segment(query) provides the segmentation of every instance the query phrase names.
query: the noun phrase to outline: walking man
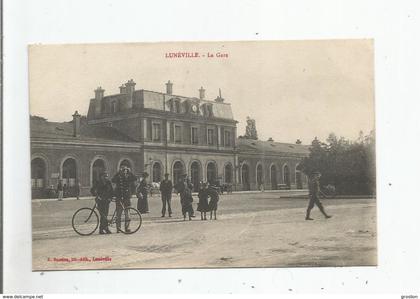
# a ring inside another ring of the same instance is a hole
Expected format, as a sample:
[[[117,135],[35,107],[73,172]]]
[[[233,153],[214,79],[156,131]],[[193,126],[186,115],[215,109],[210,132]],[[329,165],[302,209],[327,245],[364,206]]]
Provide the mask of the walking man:
[[[315,204],[318,208],[319,208],[321,212],[325,217],[326,219],[331,218],[331,216],[327,214],[326,213],[322,204],[319,199],[320,187],[320,185],[319,180],[321,176],[321,172],[313,172],[311,176],[309,182],[309,204],[307,209],[306,216],[305,220],[312,220],[314,219],[310,218],[310,213]]]
[[[168,173],[165,173],[165,179],[160,183],[160,187],[162,203],[162,216],[160,217],[165,217],[166,211],[166,206],[168,206],[168,214],[170,218],[172,214],[171,203],[171,198],[173,186],[172,181],[168,179],[169,175]]]
[[[130,232],[129,225],[129,221],[130,221],[128,213],[125,208],[131,206],[131,187],[132,183],[136,181],[136,177],[132,174],[126,166],[122,165],[118,173],[113,177],[112,182],[116,184],[115,190],[116,202],[116,221],[117,233],[121,232],[121,215],[124,208],[125,215],[125,226],[124,228],[126,232]]]

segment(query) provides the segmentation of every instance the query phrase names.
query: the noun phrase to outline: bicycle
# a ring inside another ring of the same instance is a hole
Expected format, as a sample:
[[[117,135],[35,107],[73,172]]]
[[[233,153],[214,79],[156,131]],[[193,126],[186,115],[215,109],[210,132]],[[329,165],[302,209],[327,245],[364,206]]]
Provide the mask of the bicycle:
[[[95,203],[93,208],[84,207],[79,209],[73,214],[72,221],[72,227],[76,233],[82,236],[88,236],[94,233],[98,229],[99,223],[99,217],[96,211],[97,210],[101,216],[101,213],[98,208],[97,202],[98,198],[95,198]],[[136,232],[140,229],[142,222],[142,218],[140,213],[137,209],[130,207],[126,207],[119,201],[112,197],[111,201],[116,203],[114,211],[111,219],[107,219],[109,215],[106,215],[107,220],[110,227],[117,221],[117,204],[120,204],[122,206],[123,210],[121,214],[121,224],[124,229],[121,228],[118,230],[125,234],[132,234]]]

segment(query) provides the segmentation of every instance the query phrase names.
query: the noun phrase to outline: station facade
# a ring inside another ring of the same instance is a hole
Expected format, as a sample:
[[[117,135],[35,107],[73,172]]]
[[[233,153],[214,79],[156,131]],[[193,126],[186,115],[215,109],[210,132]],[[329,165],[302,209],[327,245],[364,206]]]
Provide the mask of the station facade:
[[[151,181],[159,183],[165,173],[169,173],[172,180],[176,182],[184,172],[189,175],[196,191],[200,181],[216,182],[231,184],[234,190],[280,189],[284,188],[299,189],[307,188],[307,178],[296,169],[301,159],[309,154],[308,146],[302,145],[238,138],[236,124],[230,104],[225,102],[221,94],[214,100],[208,100],[205,95],[205,91],[201,86],[198,97],[186,97],[173,94],[173,85],[169,80],[166,84],[166,92],[158,92],[142,89],[136,90],[134,81],[130,80],[119,88],[119,93],[105,96],[105,91],[100,87],[95,90],[95,97],[90,100],[87,117],[83,117],[76,110],[71,121],[62,123],[48,121],[39,117],[31,117],[31,158],[32,198],[48,197],[60,179],[66,184],[68,196],[73,196],[79,188],[81,196],[89,194],[90,188],[101,172],[106,171],[112,176],[122,164],[130,167],[134,174],[139,177],[145,172],[149,172]]]

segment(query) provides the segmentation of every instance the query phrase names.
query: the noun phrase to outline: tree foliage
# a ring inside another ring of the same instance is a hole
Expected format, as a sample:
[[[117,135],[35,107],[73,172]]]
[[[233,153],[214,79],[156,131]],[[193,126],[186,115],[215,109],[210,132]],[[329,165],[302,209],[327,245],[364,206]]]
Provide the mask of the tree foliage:
[[[335,134],[331,133],[325,143],[321,142],[316,138],[312,141],[309,157],[304,158],[300,166],[300,170],[309,175],[315,171],[322,172],[321,185],[323,186],[331,184],[335,186],[337,194],[356,195],[366,195],[375,194],[376,190],[375,151],[375,136],[373,131],[366,135],[360,132],[358,140],[352,142],[342,137],[338,139]]]

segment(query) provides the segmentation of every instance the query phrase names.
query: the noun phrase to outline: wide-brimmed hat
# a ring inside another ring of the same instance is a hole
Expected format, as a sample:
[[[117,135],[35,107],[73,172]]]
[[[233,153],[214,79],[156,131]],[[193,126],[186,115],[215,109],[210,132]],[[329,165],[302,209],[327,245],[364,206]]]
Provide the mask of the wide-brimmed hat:
[[[169,173],[165,173],[164,176],[169,176]]]
[[[143,177],[148,177],[150,175],[146,172],[144,172],[143,175]]]

